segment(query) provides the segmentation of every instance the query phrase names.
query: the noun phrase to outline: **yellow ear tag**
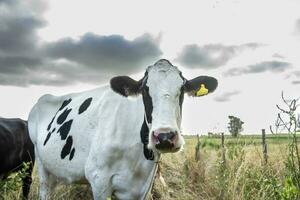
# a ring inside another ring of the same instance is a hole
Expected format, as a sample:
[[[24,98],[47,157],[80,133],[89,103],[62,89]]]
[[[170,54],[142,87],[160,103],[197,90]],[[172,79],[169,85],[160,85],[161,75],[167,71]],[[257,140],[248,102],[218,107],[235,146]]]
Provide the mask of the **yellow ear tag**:
[[[202,96],[208,94],[208,90],[203,83],[202,85],[201,83],[200,87],[201,88],[197,91],[196,96]]]

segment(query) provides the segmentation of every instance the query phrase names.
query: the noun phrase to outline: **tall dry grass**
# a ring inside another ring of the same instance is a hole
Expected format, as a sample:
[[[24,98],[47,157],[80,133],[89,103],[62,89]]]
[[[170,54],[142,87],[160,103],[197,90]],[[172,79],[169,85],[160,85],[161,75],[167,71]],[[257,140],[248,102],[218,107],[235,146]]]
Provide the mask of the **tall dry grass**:
[[[196,138],[187,138],[185,148],[182,152],[174,154],[166,154],[162,156],[160,162],[162,175],[168,187],[166,187],[156,178],[152,193],[152,199],[167,200],[175,199],[178,200],[226,199],[230,200],[241,199],[251,199],[255,200],[264,199],[293,199],[294,186],[289,184],[288,176],[285,163],[287,159],[287,143],[283,142],[268,145],[268,164],[263,164],[263,156],[261,146],[257,145],[250,145],[245,143],[237,144],[226,144],[226,161],[224,165],[221,161],[221,150],[217,140],[201,139],[202,144],[200,150],[200,160],[196,163],[195,154]],[[73,185],[69,186],[59,185],[52,194],[51,199],[64,200],[92,199],[90,187],[85,185]],[[29,199],[34,200],[38,199],[38,178],[35,169]],[[9,200],[14,200],[20,196],[21,187],[13,191],[8,191],[2,195],[2,199]]]

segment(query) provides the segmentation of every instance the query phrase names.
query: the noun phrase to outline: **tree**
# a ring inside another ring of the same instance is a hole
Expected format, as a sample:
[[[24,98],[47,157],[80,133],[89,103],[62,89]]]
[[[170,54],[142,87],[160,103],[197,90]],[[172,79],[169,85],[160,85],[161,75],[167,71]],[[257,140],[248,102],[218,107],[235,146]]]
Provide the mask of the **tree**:
[[[243,131],[243,127],[242,127],[244,123],[240,118],[233,116],[228,116],[230,121],[229,120],[229,124],[228,129],[231,134],[233,137],[237,137],[240,133],[241,132]]]

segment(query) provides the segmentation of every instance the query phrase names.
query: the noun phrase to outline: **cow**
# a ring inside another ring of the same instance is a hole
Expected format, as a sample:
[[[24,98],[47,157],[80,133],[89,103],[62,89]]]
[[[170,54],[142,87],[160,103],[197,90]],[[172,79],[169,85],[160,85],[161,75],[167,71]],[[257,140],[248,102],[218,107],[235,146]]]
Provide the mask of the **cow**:
[[[184,141],[181,130],[182,105],[185,93],[194,96],[202,96],[214,91],[219,83],[215,78],[207,76],[200,76],[191,80],[185,79],[180,71],[166,59],[161,59],[153,65],[148,67],[143,77],[138,81],[126,76],[118,76],[111,79],[110,84],[88,91],[60,96],[55,96],[47,94],[41,97],[31,110],[28,118],[30,136],[35,146],[36,159],[40,184],[40,199],[46,200],[57,182],[76,183],[90,183],[94,200],[103,200],[112,197],[119,199],[145,199],[152,185],[160,155],[164,153],[173,153],[178,151],[182,148]]]
[[[34,146],[30,139],[27,126],[27,122],[21,119],[15,118],[0,118],[0,173],[1,181],[8,177],[10,173],[15,172],[22,170],[25,174],[21,177],[23,182],[22,189],[24,199],[28,198],[30,187],[32,180],[31,176],[35,158],[34,153]],[[24,166],[24,162],[28,164]]]

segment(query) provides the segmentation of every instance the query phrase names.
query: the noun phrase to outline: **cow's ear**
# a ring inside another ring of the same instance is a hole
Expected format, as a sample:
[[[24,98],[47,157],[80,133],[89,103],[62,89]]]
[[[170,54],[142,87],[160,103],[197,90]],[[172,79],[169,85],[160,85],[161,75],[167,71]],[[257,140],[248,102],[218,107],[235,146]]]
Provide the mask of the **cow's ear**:
[[[126,97],[139,94],[141,90],[140,91],[142,81],[137,81],[127,76],[116,76],[118,77],[113,77],[110,81],[110,85],[113,91],[114,91]]]
[[[218,82],[215,78],[207,76],[200,76],[190,80],[186,80],[185,84],[184,85],[184,91],[190,95],[196,97],[207,95],[207,94],[212,92],[217,88]]]

